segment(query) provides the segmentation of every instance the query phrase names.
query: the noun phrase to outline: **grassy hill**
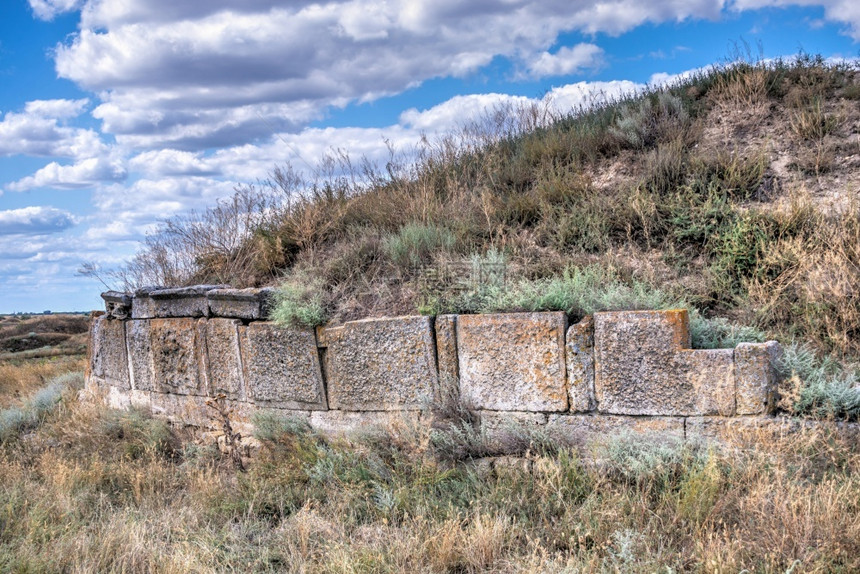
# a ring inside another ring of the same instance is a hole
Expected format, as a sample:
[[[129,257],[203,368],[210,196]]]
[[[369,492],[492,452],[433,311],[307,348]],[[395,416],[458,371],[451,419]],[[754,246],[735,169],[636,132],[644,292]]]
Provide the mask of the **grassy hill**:
[[[794,383],[785,392],[785,409],[851,418],[860,415],[855,364],[860,356],[860,73],[856,68],[802,54],[793,60],[762,63],[738,62],[683,77],[668,86],[560,114],[548,106],[496,109],[451,135],[410,150],[394,150],[384,167],[352,159],[343,151],[327,157],[312,174],[299,174],[287,166],[275,170],[269,183],[243,188],[216,208],[167,221],[119,275],[129,287],[142,284],[228,283],[238,286],[281,284],[281,302],[273,317],[285,323],[316,324],[373,316],[421,313],[563,310],[574,320],[596,310],[686,307],[692,312],[694,345],[701,347],[732,346],[736,341],[775,338],[790,348],[786,369]]]
[[[283,167],[263,187],[245,188],[216,208],[169,221],[117,277],[128,284],[226,282],[237,286],[280,284],[277,321],[310,324],[383,314],[562,309],[575,318],[599,309],[686,306],[693,311],[697,346],[731,345],[735,340],[779,337],[787,348],[782,409],[824,420],[782,437],[743,427],[722,448],[690,442],[657,444],[631,435],[608,436],[584,454],[523,428],[519,457],[489,458],[469,413],[417,427],[394,422],[383,432],[338,441],[316,435],[303,420],[265,413],[254,420],[259,450],[244,472],[210,434],[174,428],[135,409],[115,410],[79,398],[84,360],[79,356],[35,357],[52,351],[29,348],[52,342],[73,346],[82,319],[55,317],[0,319],[0,342],[9,350],[0,363],[0,572],[280,572],[324,573],[633,572],[860,572],[860,445],[843,420],[860,418],[858,375],[860,288],[860,77],[855,69],[803,57],[791,62],[733,65],[685,78],[671,87],[561,116],[540,108],[498,110],[456,134],[378,167],[351,161],[345,153],[324,162],[305,180]]]

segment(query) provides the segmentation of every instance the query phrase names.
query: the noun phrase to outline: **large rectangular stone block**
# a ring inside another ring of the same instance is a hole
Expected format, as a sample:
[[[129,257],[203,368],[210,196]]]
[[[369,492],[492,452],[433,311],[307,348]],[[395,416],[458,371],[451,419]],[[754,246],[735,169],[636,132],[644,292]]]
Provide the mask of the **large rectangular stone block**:
[[[265,319],[268,312],[270,302],[275,290],[271,288],[250,288],[248,289],[214,289],[207,292],[207,296],[209,307],[209,314],[214,317],[235,318],[249,320],[256,320]]]
[[[596,402],[594,392],[594,324],[592,316],[586,316],[580,322],[570,326],[567,332],[566,341],[566,353],[567,375],[570,410],[574,412],[588,412],[596,409]]]
[[[205,322],[206,372],[209,392],[213,397],[223,393],[226,398],[233,400],[245,400],[244,380],[240,355],[238,329],[242,322],[231,319],[210,319]]]
[[[595,394],[600,412],[612,414],[653,415],[679,415],[732,414],[734,410],[734,376],[731,350],[690,350],[687,310],[608,312],[595,314]]]
[[[327,409],[327,404],[314,332],[308,328],[304,330],[281,328],[269,323],[254,323],[239,327],[241,355],[248,398],[260,405],[300,410]]]
[[[128,358],[125,340],[125,326],[123,321],[113,319],[106,314],[92,319],[91,328],[90,370],[91,375],[108,385],[123,389],[131,389],[128,367]]]
[[[778,379],[776,365],[781,355],[781,347],[777,342],[772,341],[764,343],[741,343],[734,349],[735,372],[737,384],[737,414],[753,414],[772,413],[775,408]]]
[[[137,390],[146,391],[151,391],[155,390],[151,341],[150,320],[131,320],[126,322],[127,345],[130,358],[130,370],[132,387]]]
[[[417,428],[420,421],[420,411],[369,411],[359,412],[335,410],[315,411],[310,413],[309,424],[315,430],[326,435],[334,437],[341,437],[353,435],[384,435],[393,430],[397,431],[405,427]]]
[[[225,285],[198,285],[187,287],[176,288],[144,287],[135,291],[131,307],[132,319],[187,317],[206,317],[209,313],[209,302],[206,294],[212,290],[229,288]]]
[[[564,411],[568,406],[564,341],[567,319],[563,312],[551,313],[520,313],[485,315],[462,315],[457,318],[457,340],[461,398],[469,407],[488,410],[545,412]]]
[[[152,359],[152,376],[155,383],[156,390],[165,393],[173,393],[185,395],[206,395],[204,355],[205,335],[205,320],[186,318],[171,318],[150,320],[150,344]]]
[[[343,410],[389,410],[418,409],[430,402],[439,399],[434,340],[431,318],[420,316],[392,318],[372,319],[345,323],[341,328],[327,330],[328,346],[326,357],[330,408]]]
[[[636,433],[644,435],[650,440],[657,442],[679,442],[684,440],[684,419],[680,417],[640,417],[580,414],[559,414],[550,416],[546,427],[548,434],[560,442],[582,448],[609,441],[618,436],[628,433]]]

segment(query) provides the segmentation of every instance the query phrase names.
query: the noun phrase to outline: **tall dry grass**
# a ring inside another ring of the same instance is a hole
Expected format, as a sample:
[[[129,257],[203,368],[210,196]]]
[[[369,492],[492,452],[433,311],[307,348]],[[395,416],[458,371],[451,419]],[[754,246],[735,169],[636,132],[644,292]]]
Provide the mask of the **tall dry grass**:
[[[246,472],[239,472],[209,437],[183,434],[137,411],[112,411],[68,393],[39,427],[0,446],[0,571],[142,572],[542,572],[551,571],[620,572],[853,571],[860,568],[860,458],[856,437],[824,424],[783,435],[743,429],[728,437],[722,449],[695,444],[653,444],[631,435],[608,437],[583,455],[556,443],[551,449],[528,450],[519,462],[439,459],[429,429],[392,427],[389,433],[351,441],[330,441],[313,433],[304,422],[271,415],[257,419],[257,435],[263,446]]]

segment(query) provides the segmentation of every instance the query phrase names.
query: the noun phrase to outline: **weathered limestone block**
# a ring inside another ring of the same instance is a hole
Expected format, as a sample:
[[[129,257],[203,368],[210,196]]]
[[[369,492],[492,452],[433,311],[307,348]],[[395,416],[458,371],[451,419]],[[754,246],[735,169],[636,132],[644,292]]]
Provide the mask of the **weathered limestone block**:
[[[109,387],[105,400],[109,407],[115,409],[121,409],[136,408],[147,412],[151,412],[151,395],[150,391],[121,390],[115,387]]]
[[[128,293],[113,291],[108,291],[101,294],[102,299],[105,301],[106,314],[115,319],[123,320],[129,318],[131,314],[132,296]]]
[[[258,320],[266,318],[274,292],[272,288],[251,288],[247,289],[214,289],[205,293],[208,301],[210,315],[216,317],[233,318],[249,320]]]
[[[205,322],[206,372],[209,394],[215,396],[223,393],[226,398],[234,400],[245,400],[244,383],[239,347],[238,327],[242,322],[231,319],[210,319]]]
[[[225,285],[197,285],[189,287],[174,288],[144,287],[135,291],[132,303],[132,319],[183,317],[206,317],[209,313],[209,302],[206,295],[211,290],[229,288]]]
[[[580,414],[558,414],[549,416],[546,428],[548,433],[558,441],[581,448],[605,442],[625,433],[640,433],[657,442],[676,442],[684,440],[684,419],[680,417],[640,417]]]
[[[744,416],[722,417],[717,416],[689,417],[686,421],[686,437],[688,441],[714,444],[742,446],[746,444],[768,444],[779,438],[796,432],[809,425],[818,424],[816,422],[788,417],[759,416]]]
[[[571,412],[588,412],[593,410],[597,407],[594,392],[594,326],[593,317],[587,316],[579,322],[570,326],[567,332],[566,343],[566,357],[568,388],[570,407]]]
[[[428,403],[439,399],[434,341],[431,318],[420,316],[409,317],[371,319],[346,323],[340,328],[327,330],[328,346],[326,357],[330,408],[343,410],[388,410],[417,409]]]
[[[735,371],[737,386],[737,414],[753,414],[772,413],[775,407],[778,378],[776,367],[782,353],[780,345],[774,341],[763,343],[741,343],[734,349]]]
[[[91,328],[90,370],[91,376],[107,385],[123,389],[131,389],[129,377],[127,348],[125,342],[125,327],[123,322],[110,318],[107,314],[92,319]]]
[[[150,320],[131,320],[126,322],[127,345],[130,359],[130,370],[132,387],[137,390],[146,391],[155,391],[153,359],[151,343]]]
[[[170,319],[152,319],[149,326],[152,363],[152,375],[157,391],[185,395],[206,395],[205,380],[204,348],[205,342],[205,320],[186,318],[172,318]]]
[[[461,397],[464,403],[473,408],[506,411],[525,411],[544,412],[565,411],[568,407],[564,342],[567,319],[564,313],[521,313],[486,315],[462,315],[457,318],[457,339]]]
[[[731,350],[690,350],[687,310],[613,312],[595,313],[595,392],[599,412],[614,414],[661,415],[733,414],[734,410],[734,380]]]
[[[176,425],[210,429],[217,428],[217,418],[214,412],[206,404],[207,398],[203,396],[187,395],[180,395],[171,393],[151,392],[150,396],[152,416],[164,419]]]
[[[239,328],[241,355],[248,398],[259,405],[289,409],[310,410],[327,408],[325,393],[319,360],[319,355],[313,331],[309,329],[301,330],[280,328],[270,323],[253,323]]]
[[[435,323],[437,358],[440,390],[443,398],[447,397],[452,400],[459,400],[459,377],[456,333],[457,315],[441,315],[436,317]]]
[[[315,411],[310,413],[310,425],[314,430],[332,437],[355,435],[382,435],[391,432],[397,432],[405,428],[418,428],[420,419],[420,411],[368,411],[360,412],[333,410],[327,411]]]
[[[502,453],[521,452],[529,448],[534,440],[540,438],[541,430],[545,428],[548,418],[547,413],[500,411],[477,411],[481,431],[489,451],[495,453]]]
[[[693,413],[710,414],[729,416],[735,413],[735,370],[733,358],[734,354],[732,349],[711,349],[707,350],[682,350],[675,355],[672,368],[690,384],[695,401],[693,408]]]

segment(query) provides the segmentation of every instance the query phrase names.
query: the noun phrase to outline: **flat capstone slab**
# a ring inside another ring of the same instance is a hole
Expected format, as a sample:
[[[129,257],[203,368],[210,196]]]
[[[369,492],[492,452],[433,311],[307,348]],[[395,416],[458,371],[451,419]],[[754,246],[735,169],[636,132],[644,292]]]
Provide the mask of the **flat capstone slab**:
[[[165,393],[173,393],[183,395],[206,395],[204,370],[205,320],[186,318],[172,318],[150,320],[150,345],[152,356],[152,379],[155,383],[156,390]]]
[[[198,285],[189,287],[174,288],[144,287],[135,291],[132,303],[132,319],[183,317],[206,317],[209,313],[209,302],[207,298],[207,293],[213,290],[230,288],[228,285]]]
[[[691,350],[687,311],[683,309],[661,311],[632,311],[595,313],[594,318],[595,395],[599,412],[611,414],[650,415],[702,415],[711,414],[730,415],[734,413],[734,370],[732,350]]]
[[[106,314],[92,318],[90,339],[91,343],[90,354],[90,372],[92,376],[108,385],[127,390],[131,388],[128,369],[128,356],[125,341],[125,326],[123,321],[113,319]]]
[[[216,317],[233,318],[249,320],[258,320],[265,319],[275,292],[274,288],[250,288],[246,289],[212,289],[205,294],[208,300],[210,316]]]
[[[327,405],[317,346],[313,330],[282,328],[270,323],[260,322],[238,327],[244,378],[249,399],[262,406],[301,410],[327,409]]]
[[[460,315],[457,320],[457,341],[461,400],[471,408],[504,411],[560,412],[568,409],[564,339],[567,322],[566,314],[560,312],[547,313],[520,313],[481,315]]]
[[[373,319],[349,322],[340,327],[325,329],[328,346],[326,353],[326,370],[328,382],[330,408],[352,411],[373,410],[379,411],[419,409],[439,399],[433,318],[422,316],[393,318]]]
[[[105,303],[106,313],[113,318],[123,320],[129,318],[131,314],[132,297],[130,293],[114,291],[108,291],[100,294]]]

